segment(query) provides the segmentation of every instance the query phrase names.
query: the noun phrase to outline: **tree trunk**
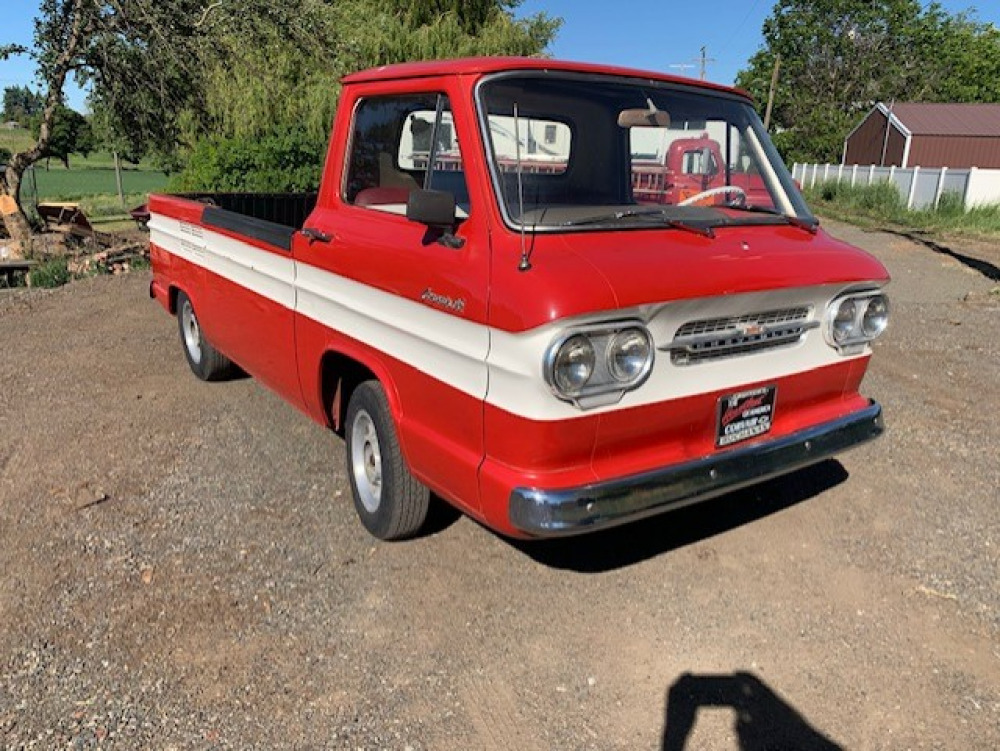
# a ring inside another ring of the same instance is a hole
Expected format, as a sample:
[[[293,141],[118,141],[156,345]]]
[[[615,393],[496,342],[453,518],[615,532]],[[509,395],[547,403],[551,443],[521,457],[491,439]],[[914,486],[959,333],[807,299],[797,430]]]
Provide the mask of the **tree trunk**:
[[[9,258],[23,258],[30,254],[33,249],[32,234],[31,227],[21,209],[19,198],[21,182],[23,173],[18,171],[12,165],[8,165],[0,182],[0,210],[5,228],[11,240],[7,245]]]
[[[34,249],[33,238],[30,225],[20,205],[20,191],[23,174],[31,166],[43,158],[51,139],[53,119],[57,108],[62,99],[62,92],[66,77],[73,66],[80,46],[89,28],[85,28],[85,7],[92,10],[92,0],[69,0],[69,4],[61,5],[60,13],[65,17],[67,37],[60,53],[44,67],[49,69],[46,79],[49,88],[39,127],[39,134],[34,146],[11,157],[0,181],[0,213],[5,227],[13,242],[8,245],[8,253],[15,257],[30,256]]]

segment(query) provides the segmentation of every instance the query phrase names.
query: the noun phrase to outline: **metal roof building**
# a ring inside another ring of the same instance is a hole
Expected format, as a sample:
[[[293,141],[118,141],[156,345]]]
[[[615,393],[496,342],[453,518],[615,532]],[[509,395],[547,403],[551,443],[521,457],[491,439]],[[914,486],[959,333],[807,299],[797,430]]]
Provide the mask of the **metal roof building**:
[[[879,102],[846,138],[842,163],[849,164],[907,167],[1000,168],[1000,104],[904,103],[896,103],[890,107]]]

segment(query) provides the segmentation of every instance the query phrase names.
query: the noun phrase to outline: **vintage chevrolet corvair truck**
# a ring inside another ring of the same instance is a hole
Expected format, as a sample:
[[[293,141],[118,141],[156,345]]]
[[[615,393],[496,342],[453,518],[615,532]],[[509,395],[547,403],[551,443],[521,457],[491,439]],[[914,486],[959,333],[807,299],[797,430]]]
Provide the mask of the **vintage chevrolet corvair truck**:
[[[183,350],[196,376],[212,381],[239,367],[345,438],[347,468],[357,513],[370,533],[387,540],[419,532],[432,492],[502,534],[538,538],[593,530],[662,512],[815,463],[882,433],[881,407],[858,392],[876,339],[888,323],[887,271],[876,259],[820,230],[744,93],[728,88],[650,72],[538,59],[486,58],[396,65],[349,75],[344,83],[318,195],[155,195],[151,197],[152,296],[178,319]],[[675,140],[712,140],[712,186],[694,193],[636,191],[635,165],[664,159]]]

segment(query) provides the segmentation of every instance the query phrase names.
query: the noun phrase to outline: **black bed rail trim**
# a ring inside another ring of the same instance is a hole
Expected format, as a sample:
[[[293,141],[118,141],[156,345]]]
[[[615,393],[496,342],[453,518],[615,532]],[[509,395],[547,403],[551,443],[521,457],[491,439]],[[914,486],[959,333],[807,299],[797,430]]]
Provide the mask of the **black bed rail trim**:
[[[254,239],[272,246],[291,253],[292,239],[297,230],[295,228],[252,217],[212,206],[206,206],[203,215],[202,221],[204,225],[225,230]]]

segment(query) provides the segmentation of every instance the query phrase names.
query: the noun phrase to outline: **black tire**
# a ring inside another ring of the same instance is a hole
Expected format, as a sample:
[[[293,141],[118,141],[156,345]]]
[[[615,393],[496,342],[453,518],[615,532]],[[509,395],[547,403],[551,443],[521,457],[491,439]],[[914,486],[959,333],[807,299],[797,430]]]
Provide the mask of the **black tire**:
[[[347,472],[357,513],[366,529],[375,537],[384,540],[400,540],[417,534],[427,519],[430,491],[413,477],[401,453],[396,429],[384,390],[377,380],[369,380],[360,384],[350,397],[345,425]]]
[[[206,381],[217,381],[231,378],[239,371],[231,360],[212,346],[210,342],[203,336],[193,305],[185,292],[178,292],[176,303],[177,318],[181,342],[187,361],[193,373],[200,379]]]

